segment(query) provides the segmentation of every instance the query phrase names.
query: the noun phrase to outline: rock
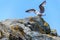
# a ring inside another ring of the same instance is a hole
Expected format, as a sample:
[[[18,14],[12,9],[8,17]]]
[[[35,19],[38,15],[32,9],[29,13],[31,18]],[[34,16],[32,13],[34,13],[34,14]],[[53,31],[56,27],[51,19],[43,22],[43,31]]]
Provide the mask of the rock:
[[[0,40],[3,36],[3,33],[0,29]]]
[[[8,19],[4,21],[1,21],[0,24],[0,40],[60,40],[60,37],[58,36],[56,31],[51,31],[49,24],[42,18],[38,16],[34,16],[36,17],[31,17],[23,19]]]
[[[9,36],[9,40],[24,40],[20,37],[17,37],[12,35],[11,33]]]
[[[56,29],[51,30],[51,33],[49,33],[53,36],[57,36],[57,32]]]
[[[46,22],[44,22],[44,27],[43,27],[47,35],[48,34],[52,31],[51,30],[49,24]]]
[[[7,37],[0,39],[1,40],[9,40],[9,38],[5,38]]]

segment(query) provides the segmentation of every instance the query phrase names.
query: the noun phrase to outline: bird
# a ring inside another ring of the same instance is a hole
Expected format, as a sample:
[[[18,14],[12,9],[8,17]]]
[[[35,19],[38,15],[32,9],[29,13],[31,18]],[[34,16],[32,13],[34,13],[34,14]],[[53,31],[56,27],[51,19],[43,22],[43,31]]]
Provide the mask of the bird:
[[[39,16],[43,16],[44,10],[45,12],[44,4],[46,4],[46,0],[42,2],[39,6],[40,11],[38,11],[34,9],[31,9],[24,11],[29,13],[33,12],[37,15]]]

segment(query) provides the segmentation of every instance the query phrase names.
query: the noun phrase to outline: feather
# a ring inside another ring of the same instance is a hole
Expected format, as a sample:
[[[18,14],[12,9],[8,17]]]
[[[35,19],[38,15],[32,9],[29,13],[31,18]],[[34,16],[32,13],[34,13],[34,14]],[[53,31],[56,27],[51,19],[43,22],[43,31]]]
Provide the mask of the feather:
[[[40,10],[40,13],[44,13],[45,10],[43,5],[46,4],[46,1],[42,2],[39,6]]]
[[[30,9],[28,10],[24,11],[26,12],[33,12],[37,10],[34,9]]]

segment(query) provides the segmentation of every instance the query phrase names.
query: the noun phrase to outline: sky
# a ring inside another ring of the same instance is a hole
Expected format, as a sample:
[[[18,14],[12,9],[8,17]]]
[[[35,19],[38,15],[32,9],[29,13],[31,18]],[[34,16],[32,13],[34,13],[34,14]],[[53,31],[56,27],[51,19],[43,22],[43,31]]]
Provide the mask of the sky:
[[[16,19],[24,18],[32,16],[37,16],[33,13],[29,14],[25,12],[28,8],[29,9],[33,8],[37,10],[39,10],[39,7],[38,6],[45,0],[0,0],[0,20],[10,19],[14,19],[18,18]],[[44,19],[47,23],[48,21],[48,25],[49,24],[51,29],[56,29],[59,36],[60,34],[60,0],[46,0],[47,4],[46,2],[45,8],[45,12],[46,16],[43,16]]]

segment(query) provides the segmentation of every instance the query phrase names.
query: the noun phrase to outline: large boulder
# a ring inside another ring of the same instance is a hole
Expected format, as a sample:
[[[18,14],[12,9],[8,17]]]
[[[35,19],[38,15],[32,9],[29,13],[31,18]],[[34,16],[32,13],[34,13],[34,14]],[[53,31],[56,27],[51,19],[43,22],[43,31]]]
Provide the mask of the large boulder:
[[[4,21],[1,21],[0,24],[0,40],[60,40],[60,36],[59,38],[56,34],[55,36],[56,32],[55,31],[51,31],[49,24],[42,18],[38,16],[34,16],[36,17],[31,17],[23,19],[8,19]],[[56,38],[56,36],[57,36],[57,37]]]

